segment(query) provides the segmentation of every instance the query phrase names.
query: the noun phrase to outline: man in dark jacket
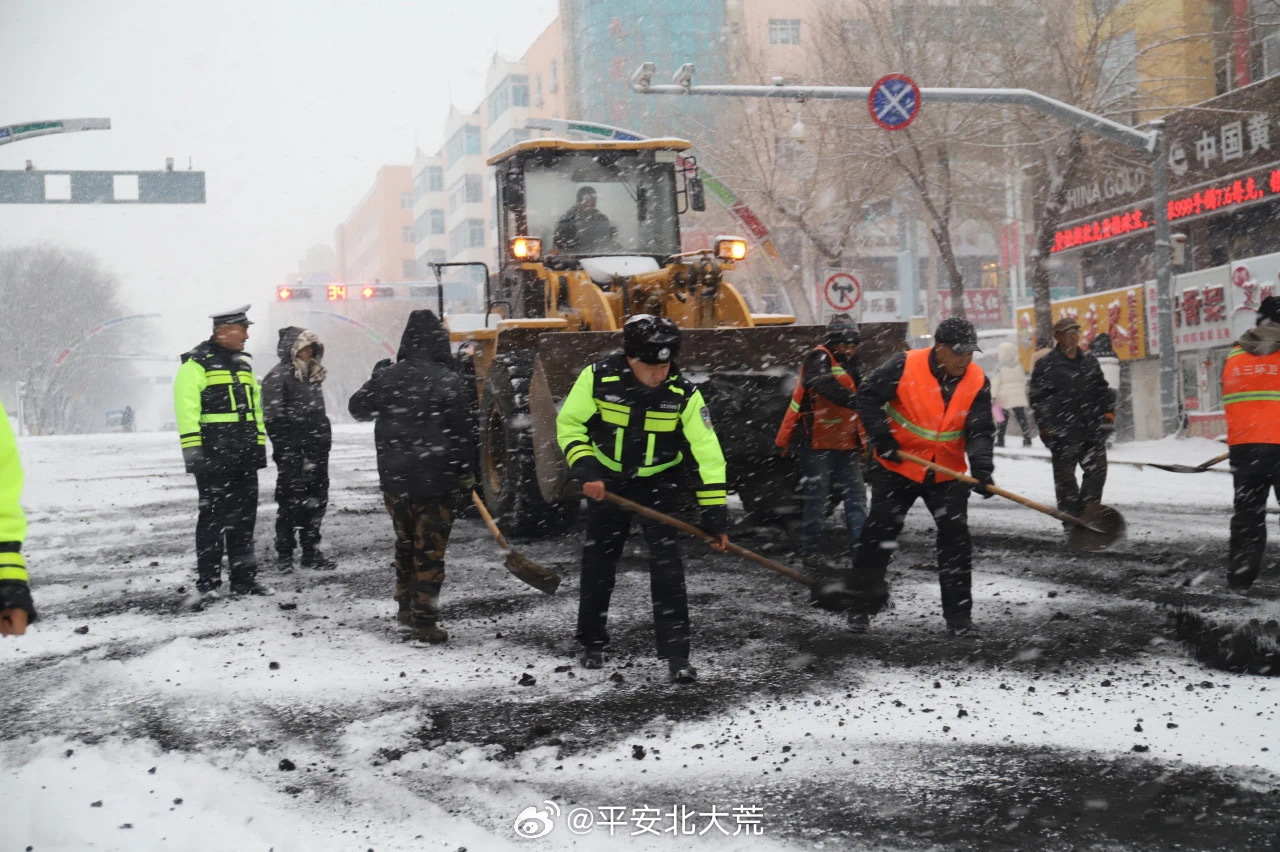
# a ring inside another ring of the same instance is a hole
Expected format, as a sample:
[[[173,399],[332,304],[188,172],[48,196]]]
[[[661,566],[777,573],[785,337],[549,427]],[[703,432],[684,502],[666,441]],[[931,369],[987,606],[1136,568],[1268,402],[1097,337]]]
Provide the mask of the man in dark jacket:
[[[278,470],[275,497],[278,506],[275,544],[278,568],[284,572],[292,571],[296,529],[302,550],[302,567],[323,570],[335,569],[336,564],[319,550],[321,524],[327,507],[329,486],[328,459],[332,443],[330,422],[326,414],[322,386],[327,371],[323,365],[324,347],[314,332],[298,327],[286,327],[279,330],[278,354],[281,360],[265,377],[262,388],[265,427],[272,445],[272,457]]]
[[[967,320],[953,317],[941,322],[934,333],[934,347],[896,354],[869,375],[857,391],[856,407],[878,462],[871,469],[872,495],[870,514],[863,528],[849,583],[852,601],[848,624],[855,633],[867,632],[872,618],[889,602],[886,573],[907,513],[917,499],[923,499],[937,525],[937,558],[944,620],[954,636],[971,633],[971,569],[972,549],[967,520],[969,485],[899,457],[899,449],[963,474],[968,466],[981,485],[973,488],[985,497],[992,496],[983,486],[992,485],[994,431],[989,380],[971,358],[979,350],[976,330]]]
[[[254,541],[258,496],[257,470],[266,467],[266,438],[260,403],[260,390],[244,347],[250,323],[246,306],[214,315],[212,337],[181,356],[183,361],[174,381],[175,414],[186,470],[195,475],[199,498],[196,538],[198,580],[195,586],[204,598],[216,597],[221,583],[221,566],[225,539],[232,594],[270,595],[272,590],[258,583]]]
[[[1029,397],[1041,438],[1051,452],[1057,504],[1060,511],[1079,516],[1091,505],[1101,501],[1107,473],[1106,435],[1114,425],[1115,391],[1109,386],[1095,357],[1079,346],[1079,323],[1072,317],[1063,317],[1053,325],[1055,348],[1035,362],[1029,389]],[[1077,484],[1076,467],[1082,469],[1082,480]]]
[[[439,596],[445,576],[444,558],[452,524],[454,495],[473,488],[476,432],[471,390],[456,372],[447,331],[431,310],[414,310],[407,321],[394,367],[387,359],[375,366],[373,376],[350,398],[349,411],[356,420],[376,420],[375,439],[379,476],[385,504],[395,527],[396,599],[399,605],[398,619],[411,627],[414,639],[435,643],[447,641],[448,633],[439,626]]]

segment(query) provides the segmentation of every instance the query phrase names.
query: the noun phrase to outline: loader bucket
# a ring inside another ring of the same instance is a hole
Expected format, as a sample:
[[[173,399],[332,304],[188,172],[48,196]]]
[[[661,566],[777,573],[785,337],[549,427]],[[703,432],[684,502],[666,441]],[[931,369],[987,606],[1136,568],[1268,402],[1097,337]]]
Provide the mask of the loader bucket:
[[[787,406],[803,357],[823,339],[823,326],[768,326],[751,328],[683,329],[679,365],[683,374],[701,388],[728,464],[730,488],[739,488],[758,470],[772,470],[779,451],[773,441]],[[567,467],[555,439],[555,415],[582,368],[622,348],[621,333],[593,332],[539,334],[536,341],[536,357],[530,389],[530,412],[533,428],[535,461],[541,493],[547,501],[569,495]],[[863,324],[863,341],[859,354],[866,371],[903,347],[905,323]]]

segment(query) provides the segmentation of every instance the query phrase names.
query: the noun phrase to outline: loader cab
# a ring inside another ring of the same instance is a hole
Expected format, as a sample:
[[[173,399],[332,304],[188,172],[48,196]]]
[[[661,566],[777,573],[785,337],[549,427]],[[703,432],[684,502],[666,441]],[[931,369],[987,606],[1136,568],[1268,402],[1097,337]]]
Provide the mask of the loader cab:
[[[492,158],[497,186],[500,269],[539,263],[553,270],[581,269],[584,257],[650,257],[655,268],[682,251],[678,215],[689,209],[701,209],[701,189],[692,160],[680,155],[690,144],[681,140],[649,140],[634,142],[572,142],[555,138],[526,141]]]

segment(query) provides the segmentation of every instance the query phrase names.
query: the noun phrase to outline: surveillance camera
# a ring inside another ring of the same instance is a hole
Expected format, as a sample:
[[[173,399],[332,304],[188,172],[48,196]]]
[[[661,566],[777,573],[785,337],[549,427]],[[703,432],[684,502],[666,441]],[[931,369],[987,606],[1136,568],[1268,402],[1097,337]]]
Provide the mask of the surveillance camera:
[[[684,63],[680,68],[673,76],[673,82],[687,89],[691,86],[693,75],[694,77],[695,67],[693,63]]]
[[[636,71],[632,77],[632,88],[638,90],[647,90],[650,86],[653,77],[656,72],[656,67],[654,63],[650,62],[644,62]]]
[[[783,86],[785,83],[785,78],[781,76],[773,76],[771,79],[772,84],[775,86]]]

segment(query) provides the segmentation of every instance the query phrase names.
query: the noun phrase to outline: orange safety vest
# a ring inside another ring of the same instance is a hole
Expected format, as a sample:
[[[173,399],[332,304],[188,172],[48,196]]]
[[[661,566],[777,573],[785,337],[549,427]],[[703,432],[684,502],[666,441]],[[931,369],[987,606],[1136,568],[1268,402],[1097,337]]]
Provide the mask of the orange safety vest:
[[[944,405],[940,384],[929,365],[930,348],[909,350],[895,398],[884,406],[884,410],[889,419],[890,429],[901,450],[962,473],[967,470],[965,451],[965,423],[974,401],[984,384],[985,376],[980,367],[971,363],[957,385],[948,404]],[[924,482],[927,469],[913,462],[901,461],[893,462],[881,459],[877,456],[879,463],[888,469],[917,482]],[[935,481],[941,482],[954,478],[943,474],[935,474]]]
[[[1222,377],[1223,402],[1228,428],[1228,444],[1232,446],[1242,444],[1280,444],[1280,352],[1264,356],[1252,355],[1238,346],[1230,351],[1224,365]]]
[[[788,447],[794,428],[803,418],[807,421],[806,430],[810,437],[810,447],[819,450],[853,450],[861,447],[863,431],[856,412],[835,403],[815,392],[810,395],[811,411],[802,414],[802,404],[808,391],[804,387],[803,368],[795,386],[790,403],[774,443],[785,451]],[[833,375],[840,384],[856,394],[856,386],[852,376],[841,366],[833,353],[824,346],[817,346],[816,350],[821,351],[828,357]]]

